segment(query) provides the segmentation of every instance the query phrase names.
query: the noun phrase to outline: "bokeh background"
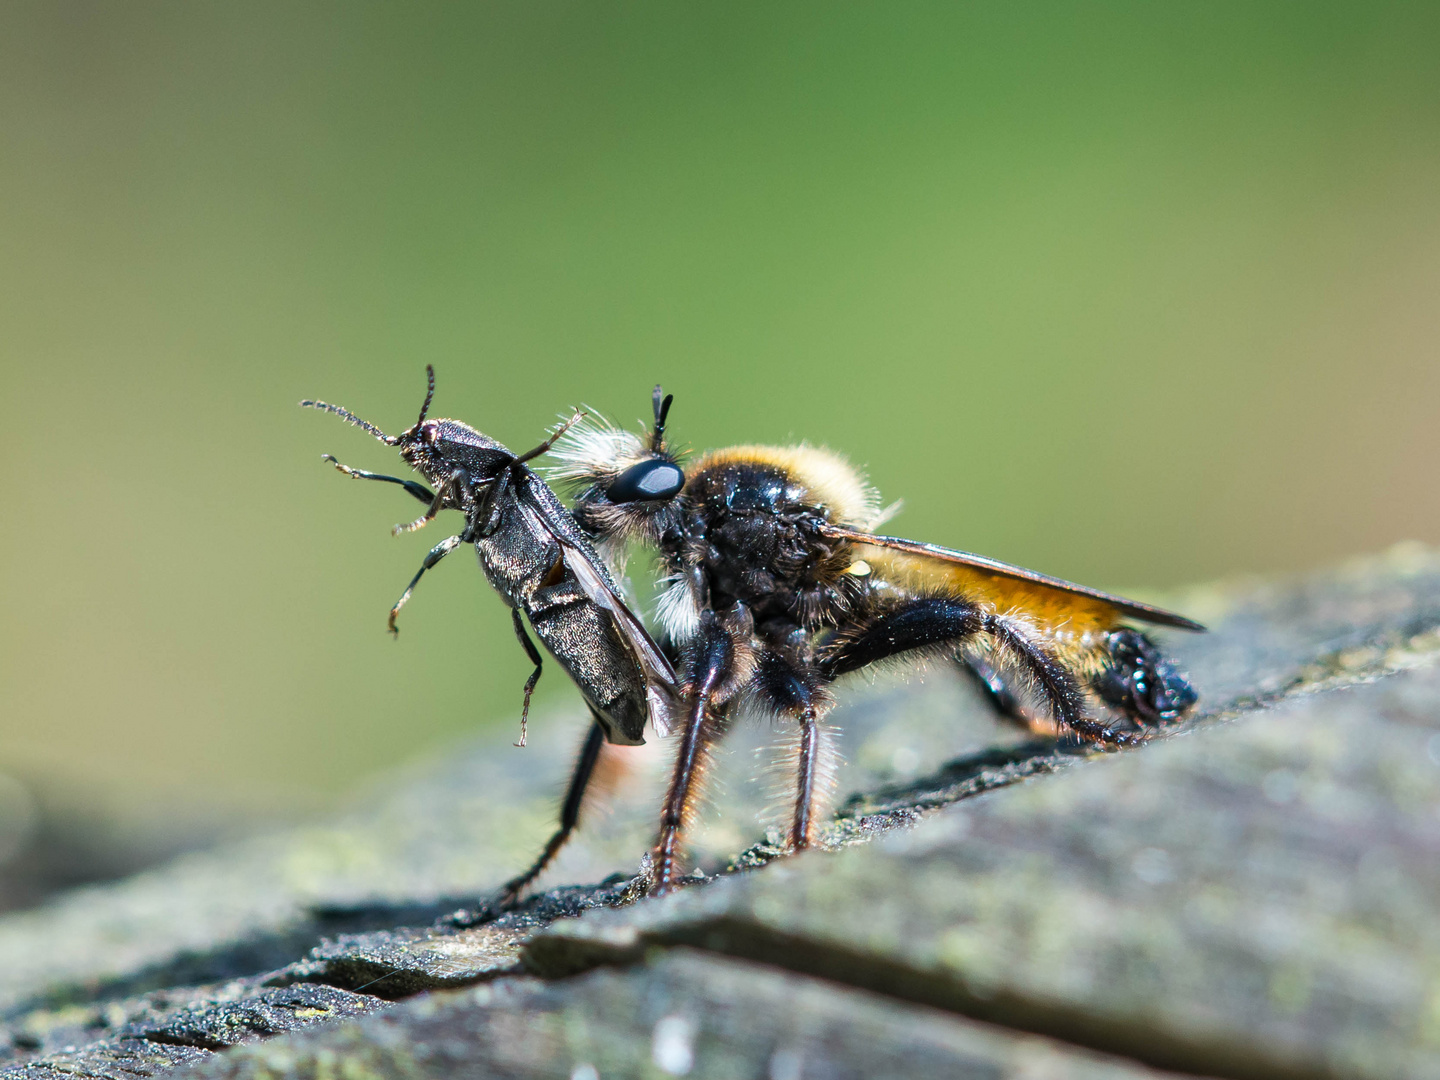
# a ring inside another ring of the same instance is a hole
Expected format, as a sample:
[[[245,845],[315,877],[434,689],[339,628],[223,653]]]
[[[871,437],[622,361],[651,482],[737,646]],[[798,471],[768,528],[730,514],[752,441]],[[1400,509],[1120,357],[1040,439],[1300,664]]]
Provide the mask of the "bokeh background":
[[[1036,4],[160,4],[15,1],[0,7],[0,497],[0,859],[40,877],[96,875],[235,822],[313,813],[388,767],[513,716],[527,668],[502,607],[465,554],[452,557],[416,593],[397,644],[383,632],[386,610],[444,526],[395,540],[387,529],[416,510],[398,491],[344,481],[319,460],[326,450],[359,467],[393,467],[385,447],[295,402],[318,395],[396,431],[414,421],[428,361],[439,373],[438,407],[519,449],[534,444],[558,413],[582,402],[623,423],[643,417],[654,381],[674,391],[673,435],[692,446],[805,438],[845,450],[904,511],[892,529],[1114,589],[1148,591],[1227,574],[1295,571],[1407,538],[1440,541],[1440,7],[1432,3]],[[45,862],[59,820],[109,828],[71,868]],[[572,690],[554,671],[539,686],[540,707],[579,712]]]

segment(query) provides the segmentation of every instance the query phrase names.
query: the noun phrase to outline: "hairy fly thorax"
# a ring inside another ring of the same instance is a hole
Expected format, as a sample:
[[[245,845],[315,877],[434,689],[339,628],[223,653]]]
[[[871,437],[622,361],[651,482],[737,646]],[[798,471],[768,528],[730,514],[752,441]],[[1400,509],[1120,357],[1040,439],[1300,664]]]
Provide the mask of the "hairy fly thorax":
[[[833,522],[861,528],[876,516],[877,497],[853,468],[839,456],[820,448],[743,446],[706,454],[693,465],[681,496],[684,526],[660,545],[672,575],[696,588],[701,581],[711,607],[721,611],[738,604],[749,608],[761,636],[779,645],[832,624],[869,586],[846,541],[826,537],[821,528]],[[707,597],[696,595],[695,602],[704,604]]]

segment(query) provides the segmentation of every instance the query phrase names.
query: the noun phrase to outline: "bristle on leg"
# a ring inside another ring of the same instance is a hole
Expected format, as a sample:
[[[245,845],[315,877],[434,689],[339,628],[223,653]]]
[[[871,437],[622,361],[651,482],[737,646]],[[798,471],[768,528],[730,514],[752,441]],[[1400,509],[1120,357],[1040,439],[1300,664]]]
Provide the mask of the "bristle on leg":
[[[843,758],[838,749],[838,730],[813,709],[804,712],[792,722],[786,718],[781,740],[768,768],[769,808],[762,823],[784,835],[786,846],[792,850],[802,850],[816,844],[821,824],[829,818]]]

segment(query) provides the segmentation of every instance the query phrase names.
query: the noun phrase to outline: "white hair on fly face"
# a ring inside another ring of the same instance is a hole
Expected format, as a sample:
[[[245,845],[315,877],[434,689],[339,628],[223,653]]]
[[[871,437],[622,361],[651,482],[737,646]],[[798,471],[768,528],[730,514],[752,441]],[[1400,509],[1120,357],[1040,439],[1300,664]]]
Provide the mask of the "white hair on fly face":
[[[600,556],[620,587],[623,599],[633,606],[633,589],[629,580],[626,576],[630,551],[623,536],[606,535],[592,540],[592,545]]]
[[[700,612],[687,579],[680,575],[674,575],[660,581],[661,589],[655,600],[655,614],[669,640],[676,645],[682,645],[690,640],[698,629]]]
[[[551,463],[544,470],[547,480],[563,484],[590,484],[612,478],[645,456],[646,444],[639,435],[616,427],[603,418],[592,413],[570,427],[548,452]]]

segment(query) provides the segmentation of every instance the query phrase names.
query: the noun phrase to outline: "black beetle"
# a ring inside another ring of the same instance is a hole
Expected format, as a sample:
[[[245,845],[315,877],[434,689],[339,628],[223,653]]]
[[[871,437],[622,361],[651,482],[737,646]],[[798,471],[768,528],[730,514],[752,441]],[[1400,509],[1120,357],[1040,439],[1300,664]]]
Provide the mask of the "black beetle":
[[[521,735],[522,746],[531,695],[543,668],[541,657],[526,633],[520,614],[523,610],[542,643],[579,688],[594,717],[562,810],[560,826],[533,868],[506,886],[505,897],[513,899],[541,872],[578,824],[581,797],[603,743],[640,745],[647,717],[661,734],[667,731],[676,693],[674,668],[624,601],[605,564],[551,488],[525,464],[544,453],[583,414],[578,414],[535,448],[519,455],[465,424],[451,419],[426,419],[435,391],[434,370],[427,364],[428,391],[415,425],[394,437],[337,405],[307,400],[299,404],[332,412],[400,451],[402,458],[434,485],[434,491],[415,481],[349,468],[328,454],[323,457],[348,476],[398,484],[428,507],[421,519],[395,527],[396,534],[423,527],[445,508],[462,511],[465,529],[434,546],[390,613],[389,628],[424,573],[461,544],[473,543],[487,579],[510,607],[516,635],[535,667],[525,685]]]

